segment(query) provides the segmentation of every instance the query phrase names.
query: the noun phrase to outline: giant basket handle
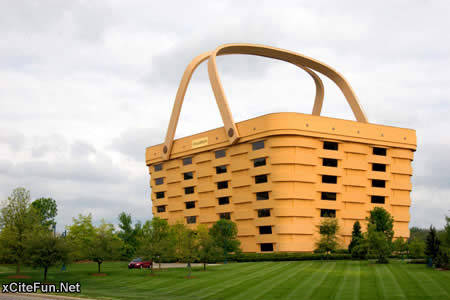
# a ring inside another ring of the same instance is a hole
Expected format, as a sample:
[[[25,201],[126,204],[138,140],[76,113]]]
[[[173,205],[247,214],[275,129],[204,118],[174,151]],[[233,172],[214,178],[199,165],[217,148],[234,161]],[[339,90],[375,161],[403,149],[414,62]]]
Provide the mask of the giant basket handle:
[[[367,123],[367,119],[361,107],[355,94],[350,85],[341,74],[325,64],[313,59],[294,52],[268,46],[249,44],[227,44],[218,47],[211,55],[208,62],[208,71],[211,84],[222,118],[224,125],[230,144],[236,143],[240,137],[236,125],[233,120],[224,91],[223,87],[219,78],[216,61],[216,57],[220,55],[237,54],[243,54],[254,55],[277,59],[306,67],[319,72],[331,79],[340,88],[351,108],[355,116],[357,121]]]
[[[166,136],[163,148],[162,159],[166,160],[170,158],[174,138],[182,106],[186,92],[188,86],[193,73],[200,64],[207,59],[214,53],[216,53],[215,55],[224,55],[220,53],[217,53],[217,48],[215,52],[206,52],[194,58],[186,68],[178,88]],[[307,72],[314,80],[316,87],[316,95],[312,115],[320,115],[323,102],[324,90],[323,82],[317,74],[302,64],[298,63],[293,63]],[[222,101],[218,100],[214,86],[213,89],[224,124],[232,124],[228,128],[233,128],[234,132],[238,133],[225,97],[222,91],[223,96]],[[217,81],[221,87],[219,80],[217,76]],[[227,55],[232,53],[223,53]],[[210,75],[210,81],[211,79],[211,73]],[[238,139],[234,139],[235,142]],[[208,71],[210,73],[209,68]]]

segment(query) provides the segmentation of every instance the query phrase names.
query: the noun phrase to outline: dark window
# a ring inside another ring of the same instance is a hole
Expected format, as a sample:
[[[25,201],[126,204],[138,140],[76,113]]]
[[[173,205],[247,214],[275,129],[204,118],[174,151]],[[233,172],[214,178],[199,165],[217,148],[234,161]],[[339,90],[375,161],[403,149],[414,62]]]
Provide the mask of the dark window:
[[[217,188],[220,189],[227,189],[228,187],[228,181],[221,181],[223,182],[218,182],[217,184]]]
[[[156,199],[160,199],[165,197],[165,192],[156,192]]]
[[[190,216],[186,217],[187,224],[195,224],[196,222],[196,216]]]
[[[382,204],[386,203],[385,202],[385,197],[383,196],[378,196],[372,195],[371,198],[371,203]]]
[[[221,158],[226,156],[226,154],[225,150],[217,150],[219,151],[215,151],[215,156],[216,160],[217,158]]]
[[[154,165],[154,171],[161,171],[162,169],[162,164],[157,164],[159,165]]]
[[[186,157],[188,158],[183,158],[183,165],[188,165],[192,164],[192,157]]]
[[[259,175],[255,176],[255,184],[266,183],[267,181],[267,175]]]
[[[324,141],[323,148],[324,149],[330,150],[334,150],[337,151],[338,149],[338,143],[334,142]]]
[[[252,143],[252,150],[254,150],[263,149],[265,145],[264,146],[264,141],[259,141]]]
[[[166,210],[166,206],[164,205],[160,205],[162,206],[157,206],[157,212],[159,213],[167,211]]]
[[[330,209],[321,209],[320,212],[320,216],[322,217],[326,217],[335,218],[336,216],[336,210]]]
[[[385,185],[385,180],[380,180],[372,179],[372,187],[374,187],[385,188],[386,184]]]
[[[323,200],[327,200],[336,201],[336,193],[330,192],[322,192],[321,195],[321,199]]]
[[[230,213],[228,212],[224,213],[221,213],[219,214],[219,218],[222,219],[230,220]]]
[[[185,194],[193,194],[194,192],[194,187],[185,187],[184,190],[185,190]]]
[[[272,226],[259,226],[259,233],[262,234],[272,234]]]
[[[185,202],[185,205],[186,209],[190,209],[195,208],[195,201],[188,201],[190,202]]]
[[[386,156],[387,150],[386,148],[382,148],[374,147],[373,150],[373,155]]]
[[[230,203],[229,198],[230,197],[219,197],[218,200],[219,205],[225,205]]]
[[[164,179],[162,178],[156,178],[155,180],[155,184],[158,185],[162,185],[164,183]]]
[[[336,184],[337,182],[337,176],[326,175],[322,175],[322,183]]]
[[[217,166],[216,169],[216,174],[220,174],[228,172],[227,171],[227,167],[225,166]]]
[[[337,159],[323,158],[323,161],[322,165],[325,166],[332,167],[336,167],[338,166],[338,162]]]
[[[266,158],[258,158],[254,160],[254,167],[265,166],[266,164]]]
[[[269,192],[257,192],[256,195],[256,200],[268,200],[269,198]]]
[[[184,180],[188,180],[193,179],[193,172],[185,172],[187,173],[183,173],[184,177]]]
[[[373,163],[372,166],[372,171],[385,172],[386,172],[386,165],[384,164]]]
[[[273,251],[273,244],[271,243],[262,243],[261,242],[260,247],[261,252],[268,252]]]
[[[266,217],[270,217],[270,209],[259,209],[258,212],[258,216],[259,218]]]

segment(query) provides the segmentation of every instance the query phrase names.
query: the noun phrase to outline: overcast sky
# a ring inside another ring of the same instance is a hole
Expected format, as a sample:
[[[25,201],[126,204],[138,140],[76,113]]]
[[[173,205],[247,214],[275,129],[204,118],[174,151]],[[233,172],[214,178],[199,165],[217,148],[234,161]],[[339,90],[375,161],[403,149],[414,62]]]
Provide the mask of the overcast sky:
[[[450,214],[450,3],[444,1],[322,1],[251,1],[206,1],[197,6],[188,1],[0,1],[0,199],[6,199],[14,187],[23,186],[31,191],[32,198],[51,197],[57,200],[59,231],[78,214],[92,213],[97,221],[103,218],[114,223],[121,211],[130,212],[135,219],[145,220],[151,217],[149,177],[144,157],[145,147],[162,143],[179,81],[186,66],[193,57],[224,43],[244,42],[265,44],[298,52],[325,62],[341,72],[351,84],[368,116],[369,122],[416,129],[418,144],[415,155],[410,226],[443,226],[445,214]],[[267,113],[285,111],[311,113],[315,89],[310,77],[292,65],[262,58],[236,55],[218,58],[219,70],[236,122]],[[179,137],[223,126],[208,80],[205,63],[198,70],[187,93],[177,133]],[[349,106],[332,82],[323,77],[325,85],[323,115],[354,120]]]

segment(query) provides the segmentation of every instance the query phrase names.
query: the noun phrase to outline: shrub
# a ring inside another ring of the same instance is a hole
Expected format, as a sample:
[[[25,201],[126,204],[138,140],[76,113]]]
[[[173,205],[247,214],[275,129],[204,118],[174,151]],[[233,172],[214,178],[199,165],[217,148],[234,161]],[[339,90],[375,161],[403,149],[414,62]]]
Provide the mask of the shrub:
[[[437,268],[448,269],[450,268],[449,261],[449,250],[442,247],[439,250],[437,255],[435,259],[435,265]]]

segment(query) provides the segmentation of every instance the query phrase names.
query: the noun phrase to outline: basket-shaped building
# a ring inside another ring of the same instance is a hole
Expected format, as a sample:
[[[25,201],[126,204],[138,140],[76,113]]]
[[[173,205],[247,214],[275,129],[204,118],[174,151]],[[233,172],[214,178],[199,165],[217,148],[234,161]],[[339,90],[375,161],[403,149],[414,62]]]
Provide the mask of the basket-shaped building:
[[[391,213],[394,219],[395,237],[409,237],[409,215],[413,153],[416,148],[416,135],[414,130],[372,124],[368,122],[351,87],[341,75],[330,67],[318,61],[293,52],[266,46],[245,44],[231,44],[221,46],[194,59],[187,67],[178,90],[165,142],[146,149],[146,161],[151,177],[150,184],[152,191],[153,215],[174,223],[180,220],[192,227],[202,224],[210,225],[222,218],[230,219],[237,224],[239,237],[243,252],[288,251],[312,251],[318,238],[317,226],[323,218],[337,218],[341,228],[339,233],[344,244],[349,244],[353,224],[357,219],[363,224],[370,211],[376,206],[381,206]],[[282,60],[296,65],[310,74],[316,85],[316,96],[312,114],[290,113],[273,113],[237,123],[233,121],[217,71],[216,56],[230,54],[245,54],[262,56]],[[209,77],[223,121],[224,127],[173,140],[184,96],[192,73],[199,64],[207,59]],[[320,116],[323,99],[323,84],[315,71],[327,76],[340,88],[356,117],[356,121],[337,119]]]

